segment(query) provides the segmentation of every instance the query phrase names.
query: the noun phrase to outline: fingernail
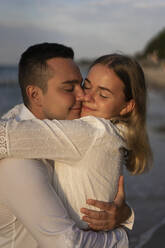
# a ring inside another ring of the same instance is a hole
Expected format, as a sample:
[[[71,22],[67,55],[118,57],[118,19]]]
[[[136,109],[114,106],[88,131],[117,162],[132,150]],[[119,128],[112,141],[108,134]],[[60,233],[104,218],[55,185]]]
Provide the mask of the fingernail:
[[[88,200],[86,201],[89,205],[90,204],[94,203],[94,200],[90,199],[86,199]]]

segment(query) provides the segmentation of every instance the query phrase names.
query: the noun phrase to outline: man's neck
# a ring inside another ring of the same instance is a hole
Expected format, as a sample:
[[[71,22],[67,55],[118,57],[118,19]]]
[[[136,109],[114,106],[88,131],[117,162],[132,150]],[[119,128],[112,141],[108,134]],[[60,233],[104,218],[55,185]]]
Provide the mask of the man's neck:
[[[27,105],[29,106],[25,106],[29,109],[30,113],[31,111],[33,115],[37,118],[41,120],[45,119],[44,115],[43,114],[39,108],[31,107],[33,106]]]

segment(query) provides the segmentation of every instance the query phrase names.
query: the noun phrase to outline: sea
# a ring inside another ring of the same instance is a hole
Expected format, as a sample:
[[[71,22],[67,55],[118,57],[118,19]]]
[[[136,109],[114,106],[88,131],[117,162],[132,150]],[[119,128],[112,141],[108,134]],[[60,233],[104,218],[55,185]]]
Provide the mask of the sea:
[[[164,157],[165,151],[165,89],[156,89],[149,87],[148,101],[148,105],[147,126],[154,157],[154,164],[152,169],[148,173],[136,176],[132,176],[126,171],[124,172],[125,176],[125,187],[127,203],[134,209],[135,215],[135,222],[133,231],[129,232],[130,248],[142,248],[151,238],[158,229],[165,224],[165,161]],[[17,66],[0,66],[0,115],[2,115],[15,105],[21,103],[22,100],[17,77]],[[85,75],[87,71],[87,67],[81,67],[82,74]],[[163,242],[161,247],[164,247]]]

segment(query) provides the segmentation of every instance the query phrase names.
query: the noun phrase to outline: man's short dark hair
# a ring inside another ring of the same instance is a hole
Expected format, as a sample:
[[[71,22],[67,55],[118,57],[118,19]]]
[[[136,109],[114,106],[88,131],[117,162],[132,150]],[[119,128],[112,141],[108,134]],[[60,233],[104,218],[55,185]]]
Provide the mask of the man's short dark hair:
[[[74,57],[74,53],[72,49],[72,48],[56,43],[40,43],[42,44],[37,44],[30,47],[22,54],[19,64],[19,84],[21,89],[23,100],[25,105],[28,106],[29,102],[29,100],[26,93],[26,87],[29,85],[36,85],[41,88],[43,92],[46,92],[47,88],[47,82],[50,77],[49,69],[47,64],[47,60],[53,58],[57,57],[62,58],[69,58],[73,59]]]

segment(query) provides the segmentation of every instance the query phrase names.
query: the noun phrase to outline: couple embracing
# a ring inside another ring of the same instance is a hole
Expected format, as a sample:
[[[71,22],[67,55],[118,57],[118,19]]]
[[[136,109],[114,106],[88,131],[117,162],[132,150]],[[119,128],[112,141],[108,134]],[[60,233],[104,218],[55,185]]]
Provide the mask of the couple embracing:
[[[133,59],[127,56],[116,54],[105,55],[93,62],[83,83],[82,77],[78,67],[74,61],[74,54],[71,48],[55,43],[44,43],[35,45],[29,48],[22,54],[19,64],[19,80],[24,104],[16,106],[3,116],[0,122],[1,139],[0,152],[0,207],[3,218],[0,218],[0,247],[10,248],[45,247],[77,247],[81,248],[120,247],[124,248],[128,247],[128,239],[125,227],[132,229],[134,216],[133,212],[125,202],[124,196],[122,171],[124,165],[133,174],[141,173],[150,167],[151,153],[146,130],[146,89],[144,75],[140,65]]]

